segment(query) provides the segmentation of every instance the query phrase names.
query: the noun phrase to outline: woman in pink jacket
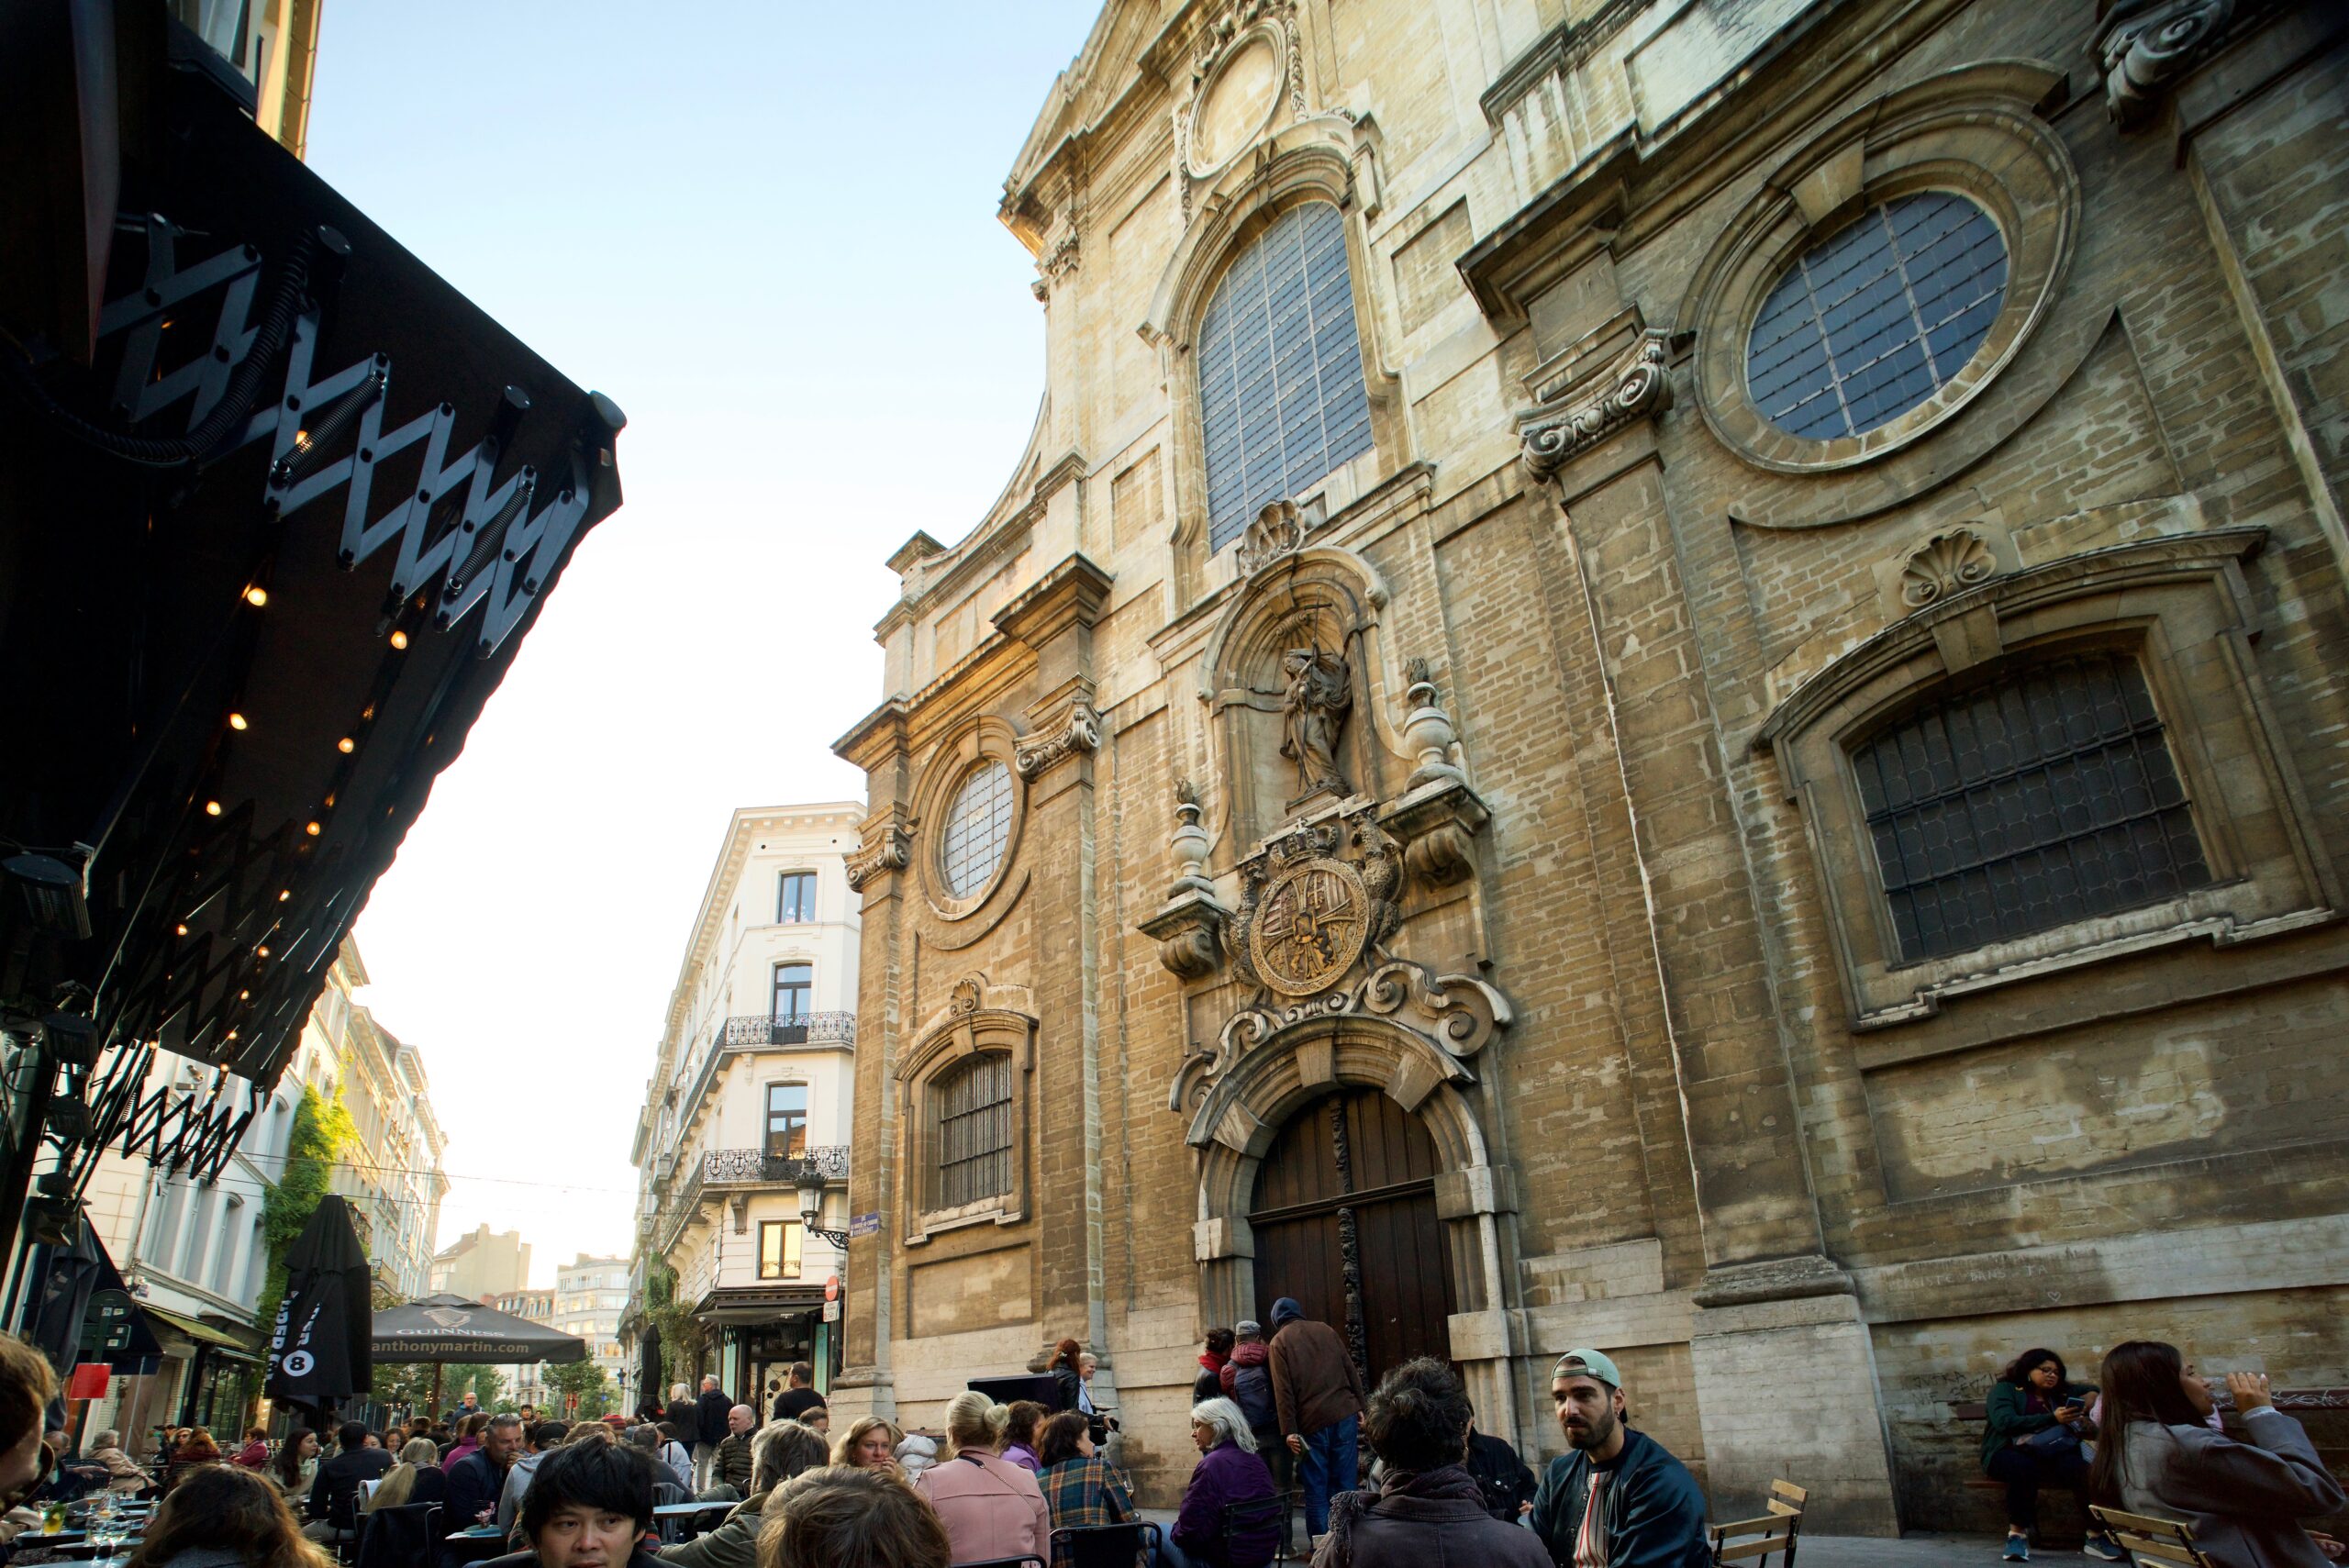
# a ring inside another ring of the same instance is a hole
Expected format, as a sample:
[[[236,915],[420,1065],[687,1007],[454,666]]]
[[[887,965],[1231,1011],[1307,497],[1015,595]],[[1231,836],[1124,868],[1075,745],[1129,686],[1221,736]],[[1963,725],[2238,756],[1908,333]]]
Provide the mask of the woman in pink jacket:
[[[1050,1513],[1034,1475],[997,1456],[1008,1422],[1008,1410],[975,1391],[965,1391],[948,1404],[944,1423],[952,1446],[952,1455],[921,1471],[914,1487],[934,1507],[952,1544],[953,1560],[958,1562],[1033,1554],[1049,1560],[1051,1550]]]

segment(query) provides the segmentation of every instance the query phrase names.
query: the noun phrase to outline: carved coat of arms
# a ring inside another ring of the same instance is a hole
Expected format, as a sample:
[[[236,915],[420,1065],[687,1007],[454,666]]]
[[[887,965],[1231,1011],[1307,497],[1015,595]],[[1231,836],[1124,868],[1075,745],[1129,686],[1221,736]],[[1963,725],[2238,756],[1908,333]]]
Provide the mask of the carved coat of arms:
[[[1360,955],[1369,929],[1368,900],[1360,873],[1343,862],[1318,858],[1290,866],[1273,876],[1259,904],[1249,937],[1251,955],[1259,976],[1269,988],[1287,995],[1310,995],[1326,989],[1341,977]]]
[[[1399,846],[1367,818],[1351,828],[1331,820],[1286,832],[1241,869],[1244,894],[1239,917],[1238,968],[1264,990],[1291,997],[1315,996],[1340,984],[1366,951],[1383,958],[1383,945],[1400,921],[1394,899],[1399,885]],[[1340,859],[1340,845],[1350,839],[1360,852],[1360,860]]]

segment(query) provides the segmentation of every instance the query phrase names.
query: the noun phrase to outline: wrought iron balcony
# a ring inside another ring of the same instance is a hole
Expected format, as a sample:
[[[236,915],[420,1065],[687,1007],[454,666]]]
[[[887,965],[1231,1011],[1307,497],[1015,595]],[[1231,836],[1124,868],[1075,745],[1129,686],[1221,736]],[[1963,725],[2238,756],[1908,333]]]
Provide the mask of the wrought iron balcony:
[[[736,1017],[726,1019],[717,1040],[720,1047],[780,1046],[853,1047],[856,1015],[851,1011],[825,1011],[789,1017]]]
[[[828,1182],[846,1183],[851,1151],[841,1145],[808,1148],[797,1155],[772,1155],[757,1148],[707,1151],[672,1198],[662,1205],[651,1225],[657,1252],[666,1255],[696,1215],[704,1197],[720,1195],[714,1188],[734,1193],[752,1186],[796,1187],[803,1173],[811,1169],[820,1172]]]
[[[809,1147],[798,1154],[772,1154],[759,1148],[711,1151],[703,1155],[700,1186],[795,1185],[809,1172],[819,1173],[828,1181],[843,1182],[847,1179],[850,1151],[845,1146]]]

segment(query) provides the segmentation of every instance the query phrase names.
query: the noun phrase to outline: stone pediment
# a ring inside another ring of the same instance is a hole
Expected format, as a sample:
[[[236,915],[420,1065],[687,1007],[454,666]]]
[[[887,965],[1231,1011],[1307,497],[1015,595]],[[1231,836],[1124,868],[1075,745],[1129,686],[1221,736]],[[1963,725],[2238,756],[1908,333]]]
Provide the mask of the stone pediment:
[[[1169,1089],[1169,1108],[1195,1118],[1189,1140],[1197,1145],[1219,1135],[1219,1091],[1275,1054],[1311,1053],[1348,1029],[1375,1031],[1381,1051],[1392,1060],[1397,1095],[1413,1104],[1438,1083],[1475,1084],[1473,1060],[1514,1017],[1508,1002],[1497,989],[1473,974],[1441,974],[1416,962],[1399,960],[1378,964],[1356,983],[1272,1006],[1252,1004],[1225,1023],[1213,1047],[1186,1057]]]

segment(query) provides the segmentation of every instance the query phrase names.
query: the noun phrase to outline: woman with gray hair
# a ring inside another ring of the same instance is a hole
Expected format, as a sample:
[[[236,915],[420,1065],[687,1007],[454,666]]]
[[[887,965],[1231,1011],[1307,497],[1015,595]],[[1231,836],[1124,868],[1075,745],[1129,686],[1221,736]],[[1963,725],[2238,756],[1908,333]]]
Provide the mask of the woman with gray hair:
[[[153,1485],[152,1479],[134,1462],[121,1448],[119,1429],[106,1429],[95,1433],[86,1455],[88,1461],[105,1467],[108,1476],[107,1490],[118,1492],[137,1492]]]
[[[805,1472],[829,1463],[830,1455],[825,1440],[804,1423],[789,1419],[769,1423],[753,1436],[752,1493],[731,1510],[719,1526],[684,1544],[662,1548],[659,1557],[664,1568],[681,1563],[683,1568],[758,1568],[758,1544],[766,1502],[774,1490]]]
[[[1279,1519],[1268,1514],[1261,1523],[1236,1532],[1227,1547],[1224,1538],[1224,1515],[1230,1507],[1275,1496],[1273,1480],[1244,1413],[1233,1400],[1218,1396],[1197,1403],[1190,1413],[1191,1439],[1202,1455],[1186,1487],[1176,1521],[1161,1545],[1160,1568],[1261,1568],[1272,1561],[1282,1532]]]

